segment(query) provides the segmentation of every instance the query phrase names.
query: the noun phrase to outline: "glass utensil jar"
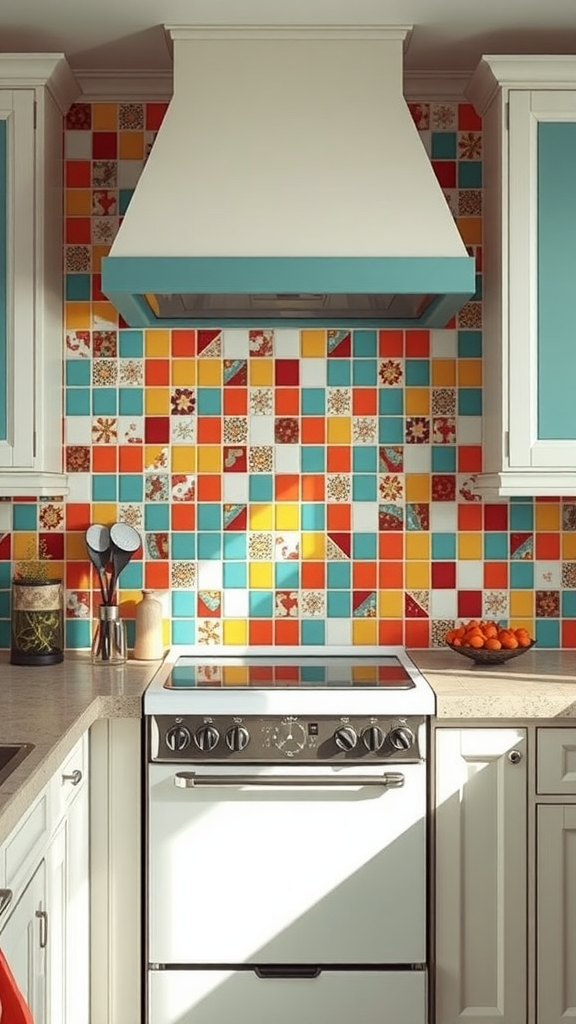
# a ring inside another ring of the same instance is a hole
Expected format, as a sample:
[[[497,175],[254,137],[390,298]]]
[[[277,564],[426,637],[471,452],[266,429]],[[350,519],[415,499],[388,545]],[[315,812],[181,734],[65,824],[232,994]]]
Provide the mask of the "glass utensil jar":
[[[119,610],[117,605],[100,605],[98,620],[92,645],[91,658],[93,664],[104,665],[120,665],[125,663],[127,659],[127,647],[125,623],[119,616]]]

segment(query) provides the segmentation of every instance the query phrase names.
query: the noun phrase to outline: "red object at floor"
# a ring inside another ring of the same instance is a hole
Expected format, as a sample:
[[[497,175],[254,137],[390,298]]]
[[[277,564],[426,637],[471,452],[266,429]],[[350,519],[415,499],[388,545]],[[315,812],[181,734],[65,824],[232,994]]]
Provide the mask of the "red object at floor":
[[[31,1012],[27,1005],[5,958],[0,949],[0,1018],[1,1024],[34,1024]]]

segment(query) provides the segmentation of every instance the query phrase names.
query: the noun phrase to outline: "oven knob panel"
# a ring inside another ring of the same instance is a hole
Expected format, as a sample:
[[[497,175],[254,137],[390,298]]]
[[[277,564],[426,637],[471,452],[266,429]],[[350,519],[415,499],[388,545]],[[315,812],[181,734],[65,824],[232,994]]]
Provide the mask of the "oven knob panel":
[[[197,729],[194,736],[195,743],[200,750],[205,751],[210,751],[214,749],[218,743],[220,738],[218,730],[212,725],[206,724]]]
[[[296,755],[306,747],[307,741],[307,736],[304,727],[291,716],[284,719],[274,730],[272,736],[272,740],[277,749],[289,757]]]
[[[362,741],[369,752],[378,752],[383,746],[385,739],[385,735],[382,729],[373,725],[363,730],[362,735]]]
[[[230,751],[237,752],[244,750],[250,742],[250,736],[248,731],[243,725],[236,725],[229,729],[225,737],[226,743]]]
[[[334,736],[335,743],[340,750],[347,751],[352,750],[357,746],[358,738],[356,731],[350,726],[342,726],[335,731]]]
[[[405,726],[400,727],[396,727],[391,730],[388,737],[390,743],[395,750],[408,750],[415,744],[415,736],[411,729]]]
[[[185,750],[191,744],[191,735],[189,729],[182,725],[176,725],[168,730],[166,734],[166,744],[171,751],[178,752]]]

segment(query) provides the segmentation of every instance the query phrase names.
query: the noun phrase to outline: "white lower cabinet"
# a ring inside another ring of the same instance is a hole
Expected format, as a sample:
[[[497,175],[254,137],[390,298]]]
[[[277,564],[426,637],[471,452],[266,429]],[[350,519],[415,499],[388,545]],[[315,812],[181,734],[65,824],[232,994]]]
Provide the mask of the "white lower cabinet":
[[[576,804],[538,806],[537,811],[537,977],[537,1024],[563,1024],[567,1021],[576,1019]]]
[[[527,1016],[527,810],[526,729],[491,728],[440,728],[436,729],[435,808],[435,939],[435,1024],[496,1024],[526,1024]],[[540,1024],[553,1024],[549,1019]]]
[[[15,979],[31,1010],[35,1024],[44,1024],[48,1021],[47,1012],[47,980],[46,967],[47,957],[46,866],[45,861],[41,860],[17,900],[0,932],[0,947],[9,964]]]

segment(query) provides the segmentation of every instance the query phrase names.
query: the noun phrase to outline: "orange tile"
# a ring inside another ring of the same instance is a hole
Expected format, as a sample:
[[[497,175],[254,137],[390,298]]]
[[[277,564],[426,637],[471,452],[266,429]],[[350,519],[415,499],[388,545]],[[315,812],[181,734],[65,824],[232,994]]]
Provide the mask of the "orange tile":
[[[300,496],[300,479],[298,475],[280,473],[276,475],[274,483],[275,491],[275,499],[278,501],[297,501]]]
[[[73,590],[88,590],[92,589],[91,567],[89,562],[87,561],[67,561],[65,568],[65,577],[66,589]]]
[[[274,622],[274,643],[278,645],[296,646],[299,642],[299,623],[295,621],[286,621],[280,620]]]
[[[92,194],[90,189],[73,189],[65,191],[65,214],[69,217],[90,217],[92,208]]]
[[[247,415],[248,409],[248,392],[247,388],[233,387],[223,389],[223,409],[224,415]]]
[[[404,540],[402,531],[393,531],[379,534],[378,543],[379,550],[378,555],[381,560],[402,560],[404,556]]]
[[[89,503],[76,503],[72,502],[65,505],[65,517],[66,529],[71,530],[78,530],[85,529],[90,525],[91,519],[91,507]]]
[[[405,622],[405,636],[404,643],[407,648],[428,648],[430,645],[430,624],[428,619],[407,619]]]
[[[484,580],[483,581],[484,589],[504,590],[508,589],[508,563],[503,561],[490,562],[484,562],[483,571]]]
[[[94,445],[92,448],[92,468],[94,472],[109,473],[116,472],[117,466],[117,449],[115,445]]]
[[[92,104],[92,130],[116,129],[118,122],[118,103],[96,102]]]
[[[377,584],[377,562],[352,562],[352,585],[353,589],[362,590],[367,589],[371,590],[376,588]]]
[[[274,388],[274,407],[276,415],[298,415],[299,411],[300,392],[298,387],[292,387],[288,388]]]
[[[326,420],[322,417],[318,417],[306,416],[301,419],[301,443],[306,444],[321,444],[325,443],[326,435]]]
[[[349,531],[351,528],[351,506],[348,504],[327,504],[327,529],[330,531]]]
[[[171,352],[173,357],[192,357],[196,355],[196,331],[185,329],[173,329],[171,337]]]
[[[122,131],[119,133],[118,146],[118,158],[122,160],[143,160],[144,156],[144,133],[141,131]]]
[[[119,447],[119,472],[142,472],[143,468],[143,449],[142,445],[123,445]]]
[[[458,472],[462,473],[477,472],[481,472],[483,463],[482,450],[481,445],[460,445],[457,450]]]
[[[249,644],[257,646],[270,646],[274,643],[273,630],[274,623],[270,620],[250,620],[248,624],[249,638]]]
[[[199,444],[211,444],[220,443],[222,431],[220,417],[211,417],[199,416],[197,419],[197,439]]]
[[[561,647],[566,648],[576,648],[576,620],[563,619],[561,623]]]
[[[325,478],[323,474],[303,474],[301,481],[301,486],[302,500],[310,502],[318,501],[320,502],[324,500],[325,492]]]
[[[429,330],[417,329],[415,330],[407,330],[405,337],[405,349],[407,358],[429,357],[430,353],[430,334]]]
[[[196,489],[197,501],[217,501],[221,500],[221,492],[222,484],[220,474],[199,474],[196,483]]]
[[[537,532],[535,535],[535,558],[539,560],[558,560],[561,558],[560,551],[560,534],[555,532]]]
[[[378,338],[378,349],[380,357],[402,357],[404,353],[404,332],[401,330],[380,330]]]
[[[476,245],[482,243],[482,217],[457,217],[456,222],[458,229],[463,241],[467,245]]]
[[[327,470],[329,473],[346,472],[350,472],[351,466],[351,450],[349,446],[337,445],[329,445],[327,451]]]
[[[386,589],[399,590],[403,589],[404,581],[404,563],[401,561],[381,561],[378,566],[378,585],[379,589]]]
[[[482,530],[483,524],[483,508],[482,503],[474,502],[458,504],[458,529],[466,531],[478,531]]]
[[[403,622],[400,620],[381,620],[378,624],[378,642],[380,645],[403,646]]]
[[[191,502],[184,502],[180,503],[176,502],[171,505],[171,527],[173,531],[187,531],[195,529],[196,519],[196,505]]]
[[[352,413],[357,416],[368,415],[377,415],[377,411],[378,392],[376,388],[368,388],[352,387]]]
[[[145,359],[145,384],[152,386],[161,386],[170,384],[170,364],[168,359],[152,359]]]
[[[325,562],[320,562],[310,561],[301,563],[301,583],[302,589],[311,589],[313,590],[325,588]]]
[[[145,563],[144,568],[144,579],[145,587],[151,589],[169,589],[170,585],[170,576],[169,563],[162,561],[150,561]]]

